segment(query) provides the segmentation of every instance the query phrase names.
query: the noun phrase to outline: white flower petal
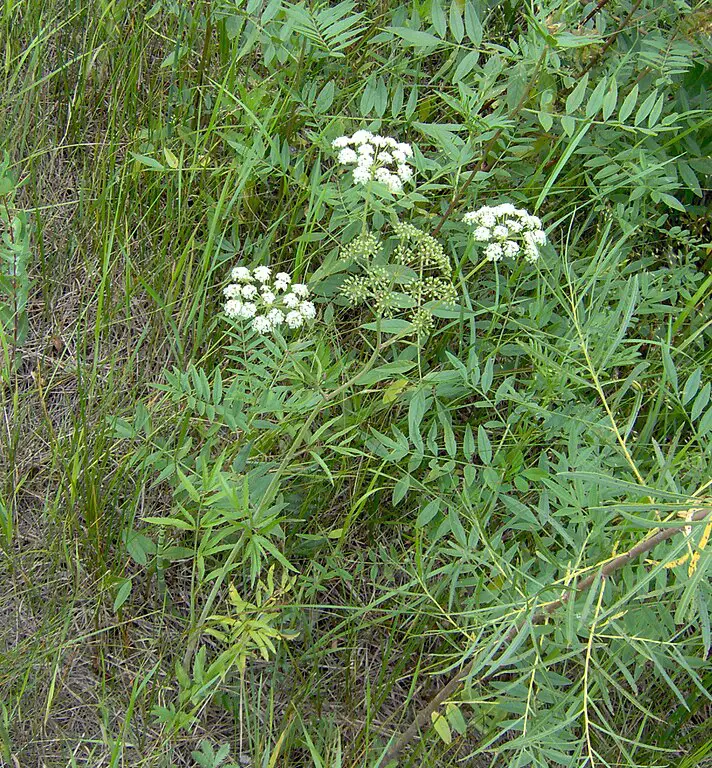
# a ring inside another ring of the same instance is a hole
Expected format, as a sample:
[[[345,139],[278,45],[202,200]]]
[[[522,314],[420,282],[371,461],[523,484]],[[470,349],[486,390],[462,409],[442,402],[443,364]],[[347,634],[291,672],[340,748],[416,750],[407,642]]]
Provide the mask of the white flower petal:
[[[239,299],[241,296],[242,286],[238,284],[230,284],[223,289],[223,293],[226,299]]]
[[[313,303],[309,301],[304,301],[299,304],[298,310],[305,319],[311,319],[315,318],[316,314],[316,309]]]
[[[243,305],[241,301],[233,299],[226,302],[224,306],[224,311],[227,316],[231,318],[239,318],[241,315],[242,307]]]
[[[255,268],[253,272],[255,278],[260,282],[264,284],[269,280],[271,273],[271,269],[266,266],[260,266]]]
[[[301,326],[304,322],[304,317],[300,312],[292,310],[286,314],[286,322],[289,328],[297,328]]]
[[[364,130],[360,130],[355,132],[351,138],[351,142],[357,144],[361,144],[370,141],[374,138],[372,133],[368,131]]]
[[[254,318],[252,322],[252,327],[258,332],[264,334],[269,332],[272,327],[270,321],[264,315],[259,315]]]
[[[358,156],[356,152],[350,147],[346,147],[339,152],[338,157],[338,163],[345,165],[356,163],[358,160]]]
[[[242,282],[247,282],[252,280],[251,273],[249,269],[245,267],[238,266],[233,268],[231,272],[232,279]]]

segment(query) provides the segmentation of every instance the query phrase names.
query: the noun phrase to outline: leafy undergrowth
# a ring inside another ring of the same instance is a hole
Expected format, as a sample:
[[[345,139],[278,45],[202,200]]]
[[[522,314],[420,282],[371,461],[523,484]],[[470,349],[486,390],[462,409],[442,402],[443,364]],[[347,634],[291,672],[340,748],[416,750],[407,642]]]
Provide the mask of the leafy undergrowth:
[[[2,421],[0,483],[0,764],[11,766],[365,766],[407,765],[692,767],[712,763],[708,523],[712,445],[709,190],[712,111],[709,66],[712,17],[705,4],[652,0],[533,5],[481,0],[335,4],[278,0],[73,4],[28,0],[1,11],[3,68],[0,72],[0,316]]]

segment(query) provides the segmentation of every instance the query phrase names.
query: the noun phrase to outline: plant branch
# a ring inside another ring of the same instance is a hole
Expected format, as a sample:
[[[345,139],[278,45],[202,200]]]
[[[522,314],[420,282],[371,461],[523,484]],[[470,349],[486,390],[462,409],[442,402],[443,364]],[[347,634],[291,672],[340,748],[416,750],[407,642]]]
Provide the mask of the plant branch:
[[[589,22],[598,12],[602,10],[602,9],[610,0],[599,0],[596,6],[590,12],[581,23],[581,27],[582,26]]]
[[[485,145],[482,151],[481,159],[472,170],[461,187],[456,192],[446,210],[432,232],[432,236],[436,237],[444,224],[448,219],[466,191],[478,171],[488,170],[487,157],[504,131],[504,127],[499,127]],[[510,120],[519,113],[526,102],[537,79],[548,49],[545,45],[538,60],[533,74],[519,100],[508,116]]]
[[[684,526],[675,526],[658,530],[655,534],[640,541],[628,551],[609,560],[560,598],[548,604],[534,613],[530,619],[525,617],[510,627],[501,643],[501,655],[506,652],[528,620],[533,624],[541,624],[552,614],[567,603],[571,597],[587,591],[596,582],[599,572],[604,579],[640,556],[649,552],[658,545],[684,530]],[[430,724],[431,716],[442,704],[452,697],[474,669],[477,660],[473,660],[455,674],[417,714],[410,726],[385,752],[379,765],[384,768],[394,761],[408,744],[413,741],[424,727]],[[711,514],[709,508],[692,510],[688,520],[693,521],[701,521]],[[493,674],[481,678],[480,682],[486,682]]]
[[[591,59],[585,68],[579,73],[579,78],[589,72],[599,61],[613,44],[618,36],[627,26],[633,16],[641,4],[642,0],[637,0],[625,18],[611,35],[601,49]]]

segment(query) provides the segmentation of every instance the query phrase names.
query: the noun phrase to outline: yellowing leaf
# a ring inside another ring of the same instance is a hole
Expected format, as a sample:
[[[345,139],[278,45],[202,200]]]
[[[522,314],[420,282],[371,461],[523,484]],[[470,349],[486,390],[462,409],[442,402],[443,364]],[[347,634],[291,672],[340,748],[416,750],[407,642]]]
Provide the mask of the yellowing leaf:
[[[164,148],[163,153],[168,166],[174,169],[177,169],[179,165],[179,161],[176,155],[168,148]]]
[[[408,384],[408,380],[403,377],[392,382],[385,388],[382,399],[385,404],[389,404],[395,401],[404,390]]]
[[[438,712],[433,712],[431,715],[433,725],[438,735],[444,743],[449,744],[452,742],[452,736],[449,724],[446,718]]]

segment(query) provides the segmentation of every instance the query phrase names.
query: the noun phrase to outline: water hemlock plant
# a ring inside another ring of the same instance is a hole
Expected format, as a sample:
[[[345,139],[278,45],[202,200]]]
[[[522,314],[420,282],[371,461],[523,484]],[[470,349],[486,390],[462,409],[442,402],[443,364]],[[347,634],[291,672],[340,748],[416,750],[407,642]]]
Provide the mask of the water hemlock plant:
[[[0,549],[0,765],[388,768],[414,766],[617,768],[704,766],[710,760],[712,459],[710,192],[712,133],[709,4],[696,0],[584,0],[580,2],[235,0],[84,3],[27,0],[4,3],[0,21]]]

